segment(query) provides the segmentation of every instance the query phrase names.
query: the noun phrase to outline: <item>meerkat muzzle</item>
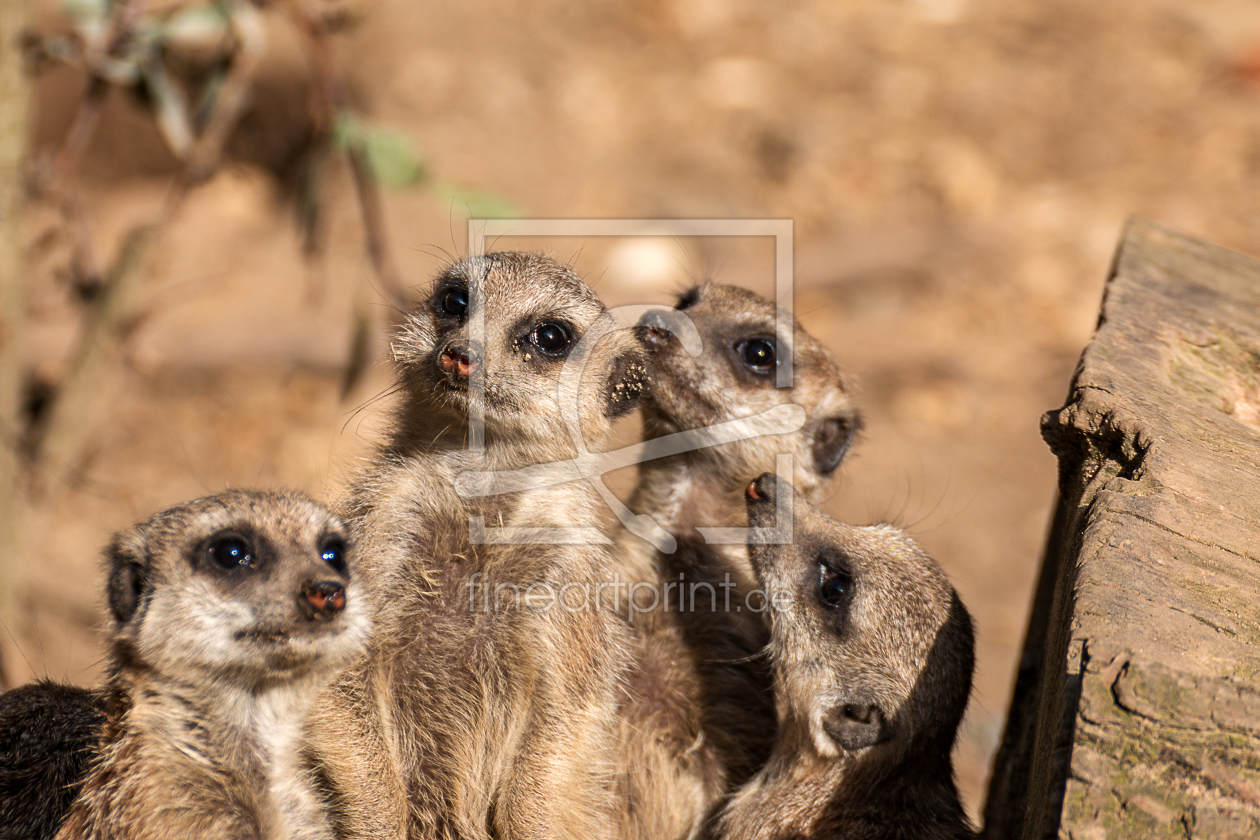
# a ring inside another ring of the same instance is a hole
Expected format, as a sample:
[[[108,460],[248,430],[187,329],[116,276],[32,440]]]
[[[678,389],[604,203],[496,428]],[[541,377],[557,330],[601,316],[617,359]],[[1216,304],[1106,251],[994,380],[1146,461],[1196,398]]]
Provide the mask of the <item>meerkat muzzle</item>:
[[[346,595],[344,587],[340,583],[333,581],[306,581],[302,586],[301,590],[303,607],[309,618],[324,619],[330,619],[343,610],[346,604]]]
[[[664,312],[652,310],[644,314],[638,323],[638,337],[645,349],[652,350],[663,348],[673,340],[674,336],[668,326],[667,319]]]
[[[773,483],[775,477],[773,473],[764,473],[748,484],[745,489],[745,495],[747,500],[751,502],[762,502],[773,500]]]
[[[857,751],[890,740],[892,736],[891,727],[882,709],[877,705],[860,701],[855,703],[846,703],[829,710],[824,714],[822,722],[824,731],[840,748],[850,751]]]
[[[479,355],[471,345],[463,342],[451,342],[441,353],[439,359],[439,366],[449,375],[454,375],[461,378],[468,378],[480,363]]]

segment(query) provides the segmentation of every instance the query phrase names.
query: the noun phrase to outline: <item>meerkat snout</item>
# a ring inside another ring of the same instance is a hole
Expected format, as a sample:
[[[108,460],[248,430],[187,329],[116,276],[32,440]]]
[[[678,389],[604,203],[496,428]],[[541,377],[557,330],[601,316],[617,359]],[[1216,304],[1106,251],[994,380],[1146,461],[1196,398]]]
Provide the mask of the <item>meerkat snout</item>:
[[[661,310],[651,310],[643,315],[638,322],[638,336],[644,347],[650,351],[659,350],[674,340],[674,335],[670,328],[668,321],[667,313]]]
[[[877,704],[858,701],[854,698],[846,698],[850,701],[833,707],[823,713],[821,720],[822,729],[840,748],[850,751],[857,751],[887,741],[892,737],[887,718],[881,708]]]
[[[440,368],[449,376],[456,377],[461,380],[466,380],[478,366],[481,360],[481,353],[476,343],[469,340],[457,340],[448,343],[439,355],[438,363]]]
[[[329,620],[345,608],[346,600],[345,588],[337,581],[307,581],[301,586],[302,608],[307,617],[319,620]]]

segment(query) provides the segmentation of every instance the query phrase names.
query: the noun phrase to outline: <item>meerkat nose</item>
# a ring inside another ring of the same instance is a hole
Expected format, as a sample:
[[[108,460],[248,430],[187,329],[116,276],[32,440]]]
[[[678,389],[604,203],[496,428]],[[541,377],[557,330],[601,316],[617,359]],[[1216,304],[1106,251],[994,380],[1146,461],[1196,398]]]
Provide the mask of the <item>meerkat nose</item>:
[[[760,476],[748,484],[745,491],[746,497],[749,501],[759,502],[766,501],[773,493],[772,485],[773,479],[773,473],[765,473]]]
[[[304,610],[309,618],[322,619],[330,619],[343,610],[346,604],[346,593],[343,585],[335,581],[305,581],[301,587],[302,603]]]
[[[451,342],[442,352],[439,359],[440,366],[448,373],[453,373],[466,379],[476,369],[479,360],[477,355],[470,345],[460,342]]]
[[[662,348],[668,344],[674,337],[667,324],[666,319],[661,312],[654,310],[646,313],[642,316],[638,324],[639,328],[638,333],[641,342],[647,349],[652,350]]]

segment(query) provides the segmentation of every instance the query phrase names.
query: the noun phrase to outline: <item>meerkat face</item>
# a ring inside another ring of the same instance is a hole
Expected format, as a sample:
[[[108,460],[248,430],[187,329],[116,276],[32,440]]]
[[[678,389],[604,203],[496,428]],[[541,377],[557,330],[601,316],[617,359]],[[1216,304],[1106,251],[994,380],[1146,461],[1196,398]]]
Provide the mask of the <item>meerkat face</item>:
[[[558,439],[558,426],[572,418],[591,443],[604,440],[614,419],[636,407],[645,374],[639,348],[630,330],[616,329],[599,298],[567,267],[542,254],[503,252],[470,258],[451,266],[440,275],[426,301],[410,314],[391,349],[411,399],[457,423],[466,423],[471,407],[480,404],[488,434],[506,442]]]
[[[193,683],[209,679],[224,681],[252,689],[317,672],[330,675],[364,647],[368,628],[367,610],[358,587],[352,582],[346,526],[328,511],[298,494],[234,491],[173,507],[116,536],[106,554],[110,566],[108,598],[113,619],[115,647],[122,663],[137,662],[166,677]]]
[[[795,434],[762,437],[720,446],[705,454],[721,461],[721,471],[740,480],[774,468],[775,453],[790,452],[796,456],[795,483],[807,495],[836,471],[861,423],[838,367],[825,348],[797,324],[789,337],[776,332],[776,309],[773,303],[743,288],[705,283],[682,294],[673,313],[653,310],[640,319],[640,337],[646,351],[652,393],[644,409],[647,432],[653,437],[757,414],[790,401],[806,409],[806,425]],[[703,354],[692,356],[677,335],[679,315],[691,320],[703,343]],[[793,354],[793,385],[789,390],[777,388],[776,377],[782,358],[789,352]]]
[[[971,690],[974,649],[971,620],[940,568],[905,534],[890,526],[852,527],[831,520],[800,499],[794,499],[793,543],[781,545],[750,543],[750,557],[760,586],[767,595],[772,632],[771,655],[775,664],[777,685],[789,717],[808,728],[808,740],[823,758],[870,749],[903,755],[925,744],[951,747]],[[795,494],[790,485],[772,474],[765,474],[747,487],[750,522],[754,527],[772,526],[778,494]]]

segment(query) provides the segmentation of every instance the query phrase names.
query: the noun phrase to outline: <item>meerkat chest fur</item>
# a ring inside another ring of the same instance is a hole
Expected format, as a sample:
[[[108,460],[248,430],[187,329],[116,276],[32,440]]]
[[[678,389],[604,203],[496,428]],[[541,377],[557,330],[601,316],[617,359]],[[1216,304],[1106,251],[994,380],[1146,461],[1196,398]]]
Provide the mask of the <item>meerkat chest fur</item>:
[[[141,747],[162,770],[155,775],[177,785],[204,784],[209,791],[218,788],[223,801],[220,810],[226,821],[244,823],[261,840],[324,840],[333,836],[323,803],[301,755],[306,715],[317,685],[278,685],[256,692],[227,687],[207,694],[201,687],[151,685],[140,682],[129,692],[140,699],[130,711],[127,726]],[[143,765],[132,771],[143,776]]]
[[[307,742],[306,723],[314,688],[283,685],[241,698],[233,712],[235,726],[253,740],[261,757],[266,795],[262,810],[268,837],[296,840],[317,840],[331,835],[331,826],[327,818],[325,803],[316,789],[316,783],[303,751]]]

